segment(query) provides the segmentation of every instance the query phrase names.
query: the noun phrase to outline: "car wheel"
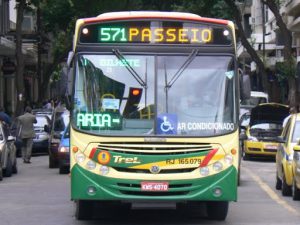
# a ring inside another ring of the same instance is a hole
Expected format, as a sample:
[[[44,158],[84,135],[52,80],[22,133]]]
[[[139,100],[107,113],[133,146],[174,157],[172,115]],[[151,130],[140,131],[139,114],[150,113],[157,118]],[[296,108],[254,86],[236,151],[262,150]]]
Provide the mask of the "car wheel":
[[[1,165],[0,166],[0,181],[4,180],[3,179],[3,171]]]
[[[15,174],[19,173],[18,172],[17,164],[17,160],[16,158],[12,168],[12,172]]]
[[[75,216],[77,220],[87,220],[92,218],[93,217],[93,213],[94,203],[93,201],[81,200],[77,200],[76,203],[76,209]]]
[[[292,192],[293,200],[300,200],[300,189],[297,188],[295,178],[293,182]]]
[[[282,188],[282,182],[280,178],[279,179],[278,175],[276,175],[276,185],[275,186],[276,190],[281,190]]]
[[[285,174],[283,170],[282,188],[282,195],[285,196],[291,196],[292,194],[292,187],[287,184],[286,181]]]
[[[225,220],[227,215],[229,206],[229,202],[227,201],[210,201],[206,203],[206,210],[208,218],[214,220]]]
[[[13,171],[13,167],[12,163],[10,159],[10,156],[8,156],[8,159],[6,167],[4,171],[4,176],[7,177],[11,177]]]

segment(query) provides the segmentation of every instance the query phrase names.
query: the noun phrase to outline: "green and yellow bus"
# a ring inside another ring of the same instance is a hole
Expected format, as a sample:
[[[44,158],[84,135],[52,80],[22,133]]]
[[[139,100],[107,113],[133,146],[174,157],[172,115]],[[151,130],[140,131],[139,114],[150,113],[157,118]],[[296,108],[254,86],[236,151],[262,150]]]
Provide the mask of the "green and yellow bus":
[[[226,20],[206,18],[191,13],[167,12],[141,12],[121,12],[107,13],[91,18],[79,19],[76,24],[73,49],[67,62],[72,68],[72,95],[70,149],[71,179],[71,198],[76,204],[76,219],[87,219],[92,216],[93,209],[100,204],[116,203],[126,203],[135,208],[142,204],[157,205],[165,203],[175,206],[202,202],[206,204],[208,218],[222,220],[227,216],[229,201],[237,201],[237,187],[239,160],[239,133],[238,129],[239,95],[234,24]]]

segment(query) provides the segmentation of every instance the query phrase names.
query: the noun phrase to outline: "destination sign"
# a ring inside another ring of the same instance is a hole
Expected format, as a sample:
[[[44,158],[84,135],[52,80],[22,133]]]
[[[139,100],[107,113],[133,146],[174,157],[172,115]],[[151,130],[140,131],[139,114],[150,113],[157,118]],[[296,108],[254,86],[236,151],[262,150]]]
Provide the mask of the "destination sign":
[[[122,125],[122,120],[119,114],[117,113],[78,113],[76,117],[76,123],[77,127],[79,127],[83,129],[121,129]]]
[[[165,21],[124,21],[121,23],[105,23],[85,25],[81,30],[80,38],[80,42],[85,43],[130,43],[153,44],[184,44],[207,45],[207,44],[214,45],[230,45],[232,42],[231,34],[229,31],[228,27],[209,24]]]

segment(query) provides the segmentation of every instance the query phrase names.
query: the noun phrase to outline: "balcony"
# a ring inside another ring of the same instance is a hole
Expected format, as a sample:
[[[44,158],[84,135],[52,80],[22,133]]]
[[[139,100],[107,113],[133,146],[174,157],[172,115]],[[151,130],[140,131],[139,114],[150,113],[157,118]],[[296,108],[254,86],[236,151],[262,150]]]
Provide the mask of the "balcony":
[[[285,4],[286,12],[289,16],[293,16],[298,17],[300,13],[300,0],[287,0]]]
[[[296,18],[292,23],[290,23],[287,25],[288,29],[294,32],[299,32],[300,30],[300,17]]]

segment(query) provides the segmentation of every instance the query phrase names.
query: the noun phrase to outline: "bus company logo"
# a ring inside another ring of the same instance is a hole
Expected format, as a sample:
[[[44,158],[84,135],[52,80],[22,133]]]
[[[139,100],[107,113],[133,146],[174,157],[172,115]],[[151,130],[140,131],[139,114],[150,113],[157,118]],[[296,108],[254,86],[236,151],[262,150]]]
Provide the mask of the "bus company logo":
[[[156,165],[154,165],[150,167],[150,172],[153,174],[158,174],[160,171],[160,167]]]
[[[103,165],[105,165],[109,163],[111,158],[111,156],[109,152],[105,151],[100,151],[100,152],[97,157],[99,163]]]

